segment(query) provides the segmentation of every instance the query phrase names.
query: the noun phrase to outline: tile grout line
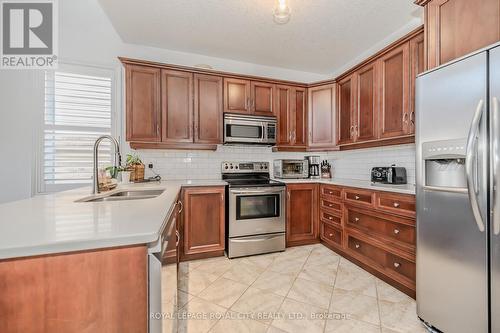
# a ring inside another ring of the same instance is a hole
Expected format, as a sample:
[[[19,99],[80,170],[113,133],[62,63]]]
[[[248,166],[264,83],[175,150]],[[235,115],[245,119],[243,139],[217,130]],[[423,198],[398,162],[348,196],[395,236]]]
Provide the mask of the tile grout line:
[[[339,255],[334,251],[330,249],[332,252],[339,257],[339,259],[337,263],[335,274],[335,277],[331,294],[330,295],[330,299],[328,309],[328,313],[330,313],[331,304],[333,297],[333,292],[334,292],[337,279],[338,275],[338,271],[342,257]],[[323,332],[326,332],[326,328],[328,319],[327,319],[324,327]],[[323,246],[328,249],[329,249],[329,248],[324,245]]]
[[[379,295],[377,280],[375,280],[376,300],[377,298],[377,308],[379,317],[379,321],[380,325],[379,328],[381,333],[383,332],[382,327],[382,318],[380,310]]]

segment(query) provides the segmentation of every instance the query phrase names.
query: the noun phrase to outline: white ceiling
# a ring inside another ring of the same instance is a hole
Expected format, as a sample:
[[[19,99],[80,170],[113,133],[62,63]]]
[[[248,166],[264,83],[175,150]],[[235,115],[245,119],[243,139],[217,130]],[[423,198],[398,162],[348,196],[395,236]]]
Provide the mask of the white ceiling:
[[[413,4],[413,0],[287,0],[293,13],[290,22],[284,25],[278,25],[273,22],[272,11],[276,0],[98,0],[124,42],[187,52],[321,74],[329,74],[333,73],[395,33],[403,30],[421,17],[421,9]]]

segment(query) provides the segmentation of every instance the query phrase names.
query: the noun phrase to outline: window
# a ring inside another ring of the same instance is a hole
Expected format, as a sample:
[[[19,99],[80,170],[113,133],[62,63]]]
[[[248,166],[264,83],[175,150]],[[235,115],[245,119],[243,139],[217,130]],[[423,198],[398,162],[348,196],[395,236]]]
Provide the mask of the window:
[[[39,177],[38,192],[50,192],[68,189],[89,184],[92,180],[93,154],[93,144],[98,137],[105,134],[113,135],[114,109],[114,71],[89,67],[60,65],[59,70],[45,72],[45,108],[43,128],[43,141],[38,171]],[[105,141],[101,146],[99,158],[101,168],[111,164],[112,156],[112,148],[109,142]]]

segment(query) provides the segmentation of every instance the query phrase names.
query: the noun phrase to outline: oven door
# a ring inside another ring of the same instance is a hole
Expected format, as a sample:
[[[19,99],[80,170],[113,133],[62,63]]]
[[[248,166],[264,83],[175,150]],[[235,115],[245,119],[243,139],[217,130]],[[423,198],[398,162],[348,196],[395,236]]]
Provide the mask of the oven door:
[[[230,188],[229,205],[229,237],[234,237],[282,232],[285,232],[285,201],[285,187],[278,186],[274,187],[236,188]]]
[[[266,134],[265,122],[250,119],[240,118],[225,118],[224,123],[224,143],[258,143],[262,144],[267,143]]]

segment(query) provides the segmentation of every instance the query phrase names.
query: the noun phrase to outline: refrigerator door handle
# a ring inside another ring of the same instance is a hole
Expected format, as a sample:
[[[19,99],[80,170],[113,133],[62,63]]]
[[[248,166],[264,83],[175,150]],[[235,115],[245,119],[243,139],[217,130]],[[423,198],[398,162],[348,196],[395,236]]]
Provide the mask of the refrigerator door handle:
[[[497,97],[492,97],[492,139],[493,179],[493,196],[494,200],[493,209],[493,231],[494,235],[500,235],[500,196],[498,192],[500,189],[500,158],[499,154],[500,144],[500,125],[499,102]]]
[[[485,229],[478,202],[477,195],[479,191],[475,178],[475,172],[477,172],[477,167],[475,171],[474,165],[477,160],[477,146],[480,123],[483,111],[484,102],[481,98],[474,115],[467,140],[466,154],[465,169],[467,181],[467,186],[469,193],[469,200],[472,207],[472,211],[478,228],[483,233]]]

